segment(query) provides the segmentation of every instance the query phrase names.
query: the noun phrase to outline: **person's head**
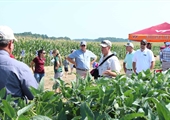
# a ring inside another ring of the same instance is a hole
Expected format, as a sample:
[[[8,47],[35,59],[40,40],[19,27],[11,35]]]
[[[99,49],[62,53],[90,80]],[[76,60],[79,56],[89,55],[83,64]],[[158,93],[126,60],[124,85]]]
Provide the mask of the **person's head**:
[[[80,49],[85,52],[86,50],[87,45],[86,41],[81,41],[80,44]]]
[[[0,49],[3,50],[7,51],[10,55],[11,54],[14,48],[14,41],[18,41],[17,40],[14,36],[14,34],[12,30],[12,29],[7,26],[0,26]]]
[[[127,52],[131,52],[132,51],[134,47],[133,43],[129,42],[126,44],[125,43],[126,49]]]
[[[44,58],[46,53],[45,50],[42,49],[38,51],[38,56]]]
[[[112,43],[108,40],[103,40],[100,45],[101,47],[101,51],[104,56],[108,55],[108,54],[111,50]]]
[[[169,47],[170,46],[170,42],[166,42],[165,45],[167,47]]]
[[[52,53],[54,57],[57,56],[59,56],[59,52],[56,48],[55,51],[54,49]]]
[[[143,39],[140,43],[140,47],[143,51],[146,47],[147,45],[147,40]]]
[[[151,43],[147,43],[147,46],[146,47],[151,50],[152,46],[152,44]]]

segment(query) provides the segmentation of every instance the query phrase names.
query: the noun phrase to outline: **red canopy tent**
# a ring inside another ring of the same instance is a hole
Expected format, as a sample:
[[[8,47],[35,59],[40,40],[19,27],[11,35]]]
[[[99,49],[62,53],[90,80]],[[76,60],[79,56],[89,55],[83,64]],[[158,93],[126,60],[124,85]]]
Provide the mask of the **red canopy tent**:
[[[129,34],[129,38],[128,38],[129,40],[138,41],[140,42],[141,40],[145,39],[149,42],[170,42],[170,24],[166,22],[155,26],[150,27],[136,32]]]

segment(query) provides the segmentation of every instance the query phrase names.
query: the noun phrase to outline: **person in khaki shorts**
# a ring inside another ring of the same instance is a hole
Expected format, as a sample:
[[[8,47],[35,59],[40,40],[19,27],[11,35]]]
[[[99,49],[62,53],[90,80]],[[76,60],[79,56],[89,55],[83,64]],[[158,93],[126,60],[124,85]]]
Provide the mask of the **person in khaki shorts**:
[[[125,72],[127,77],[131,77],[131,75],[133,72],[133,68],[132,63],[133,65],[132,59],[134,55],[135,52],[133,48],[134,48],[134,45],[130,42],[129,41],[126,45],[125,44],[126,48],[127,53],[123,63],[123,67],[124,71]]]
[[[170,49],[169,45],[170,47],[170,42],[166,42],[165,44],[165,48],[162,50],[162,54],[161,59],[162,57],[162,70],[165,71],[169,69],[170,67]]]

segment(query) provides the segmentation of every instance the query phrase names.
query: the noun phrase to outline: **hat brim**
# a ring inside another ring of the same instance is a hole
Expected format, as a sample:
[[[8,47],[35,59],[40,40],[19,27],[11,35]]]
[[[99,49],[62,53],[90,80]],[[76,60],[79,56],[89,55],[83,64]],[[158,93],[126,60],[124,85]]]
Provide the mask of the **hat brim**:
[[[14,39],[17,43],[18,40],[15,38]]]
[[[109,46],[105,44],[100,44],[100,46],[105,47]]]

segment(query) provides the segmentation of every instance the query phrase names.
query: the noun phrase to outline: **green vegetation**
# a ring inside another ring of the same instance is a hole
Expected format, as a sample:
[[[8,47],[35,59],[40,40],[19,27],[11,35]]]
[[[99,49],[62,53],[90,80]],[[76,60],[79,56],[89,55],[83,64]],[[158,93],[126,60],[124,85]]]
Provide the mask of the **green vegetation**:
[[[42,48],[47,52],[46,59],[46,64],[44,65],[50,65],[50,61],[52,58],[49,53],[50,53],[50,50],[57,49],[58,49],[62,57],[66,56],[71,53],[69,52],[73,49],[79,49],[79,41],[58,40],[52,41],[54,40],[45,40],[27,39],[19,39],[19,41],[17,42],[15,42],[15,48],[13,54],[15,55],[16,59],[20,60],[26,63],[27,64],[29,64],[34,57],[35,57],[36,53],[36,51]],[[126,54],[126,51],[124,46],[125,42],[113,42],[112,51],[117,53],[117,57],[121,60],[122,58],[123,60]],[[101,49],[99,45],[101,43],[99,42],[88,42],[87,44],[87,48],[92,51],[100,58],[101,53]],[[152,51],[153,51],[155,55],[159,55],[159,48],[160,44],[156,44],[154,43],[152,47]],[[25,50],[25,58],[21,57],[21,51],[24,50]],[[135,50],[139,48],[139,43],[135,42],[134,41],[135,46]]]
[[[34,94],[35,98],[26,105],[23,100],[19,100],[18,104],[14,104],[13,100],[15,99],[8,96],[6,100],[2,100],[0,107],[0,119],[7,120],[31,120],[43,119],[50,120],[85,120],[83,119],[92,120],[153,120],[169,120],[170,116],[170,92],[169,88],[170,82],[169,74],[170,76],[170,71],[163,73],[158,73],[154,74],[149,71],[139,73],[139,76],[133,75],[132,74],[132,78],[127,78],[123,75],[119,75],[115,78],[110,79],[106,78],[102,78],[96,81],[92,80],[90,76],[87,76],[85,80],[80,79],[76,82],[72,82],[71,86],[61,80],[56,81],[60,84],[55,87],[60,86],[62,92],[58,93],[53,92],[55,91],[44,90],[44,80],[41,81],[40,85],[38,90],[31,88],[32,93]],[[0,90],[0,99],[4,98],[5,89]]]

